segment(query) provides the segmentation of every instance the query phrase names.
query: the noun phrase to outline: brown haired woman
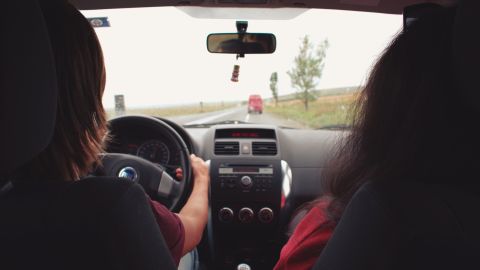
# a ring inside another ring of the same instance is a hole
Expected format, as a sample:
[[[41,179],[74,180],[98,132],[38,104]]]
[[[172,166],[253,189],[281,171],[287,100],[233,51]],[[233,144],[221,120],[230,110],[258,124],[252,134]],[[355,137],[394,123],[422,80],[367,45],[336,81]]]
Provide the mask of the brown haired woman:
[[[58,96],[57,115],[53,139],[47,148],[33,160],[19,170],[22,174],[17,177],[21,179],[48,179],[52,182],[75,181],[82,179],[100,163],[99,154],[103,152],[104,143],[108,133],[107,121],[105,111],[102,105],[102,97],[105,86],[105,70],[102,52],[98,39],[92,27],[83,15],[70,4],[65,1],[44,0],[40,2],[51,40],[56,66],[59,91]],[[177,264],[182,256],[194,248],[200,241],[207,221],[208,209],[208,193],[209,175],[207,166],[201,158],[191,155],[191,163],[195,179],[193,190],[187,202],[179,214],[173,214],[161,204],[150,200],[151,208],[154,214],[173,257]]]
[[[330,166],[330,171],[324,183],[325,195],[308,206],[309,211],[296,228],[288,242],[283,248],[275,269],[311,269],[330,237],[346,206],[356,191],[365,183],[375,180],[385,183],[408,180],[413,181],[442,183],[465,178],[479,167],[476,163],[479,147],[478,132],[472,132],[471,123],[476,123],[474,116],[451,91],[455,88],[452,58],[452,29],[455,11],[451,8],[439,8],[414,23],[396,37],[377,62],[371,73],[367,83],[360,96],[355,111],[352,130]]]

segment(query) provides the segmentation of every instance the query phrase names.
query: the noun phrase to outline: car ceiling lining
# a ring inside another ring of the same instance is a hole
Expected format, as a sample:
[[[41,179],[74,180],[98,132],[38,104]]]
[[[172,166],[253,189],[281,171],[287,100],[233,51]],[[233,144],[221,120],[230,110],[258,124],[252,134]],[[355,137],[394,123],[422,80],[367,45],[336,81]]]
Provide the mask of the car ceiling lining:
[[[100,1],[96,0],[70,0],[79,10],[106,9],[142,7],[169,6],[189,6],[212,7],[245,7],[268,8],[280,8],[285,7],[334,9],[347,10],[364,11],[384,13],[401,14],[404,7],[409,5],[427,2],[432,2],[444,5],[450,5],[458,0],[104,0]]]

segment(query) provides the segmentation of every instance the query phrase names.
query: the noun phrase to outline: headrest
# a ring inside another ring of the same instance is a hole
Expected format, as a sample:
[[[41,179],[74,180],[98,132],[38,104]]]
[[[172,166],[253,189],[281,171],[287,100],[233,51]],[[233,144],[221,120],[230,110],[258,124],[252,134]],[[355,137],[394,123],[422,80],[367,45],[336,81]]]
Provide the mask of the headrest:
[[[39,4],[36,0],[16,0],[0,2],[2,12],[0,19],[0,35],[2,40],[0,44],[0,169],[0,180],[5,177],[40,153],[50,142],[53,134],[55,122],[57,97],[57,85],[53,54],[48,33]]]
[[[457,84],[461,91],[462,99],[466,101],[469,106],[478,113],[480,110],[480,85],[478,80],[479,76],[480,58],[480,38],[479,34],[480,28],[480,1],[476,0],[462,0],[458,6],[453,31],[453,61],[455,73],[454,75]]]

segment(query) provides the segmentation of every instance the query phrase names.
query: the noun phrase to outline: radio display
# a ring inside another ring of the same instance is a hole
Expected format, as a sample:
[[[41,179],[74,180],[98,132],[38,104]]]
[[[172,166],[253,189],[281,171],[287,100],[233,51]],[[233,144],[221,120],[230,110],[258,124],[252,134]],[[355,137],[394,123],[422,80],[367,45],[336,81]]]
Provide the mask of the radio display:
[[[219,168],[219,174],[263,174],[272,175],[273,173],[273,168],[269,167],[246,167],[242,166],[236,167],[223,167]]]
[[[216,130],[215,138],[230,138],[249,139],[253,138],[264,139],[275,139],[275,131],[271,129],[218,129],[220,130]]]
[[[260,168],[256,167],[235,167],[231,169],[233,169],[233,173],[259,173]]]

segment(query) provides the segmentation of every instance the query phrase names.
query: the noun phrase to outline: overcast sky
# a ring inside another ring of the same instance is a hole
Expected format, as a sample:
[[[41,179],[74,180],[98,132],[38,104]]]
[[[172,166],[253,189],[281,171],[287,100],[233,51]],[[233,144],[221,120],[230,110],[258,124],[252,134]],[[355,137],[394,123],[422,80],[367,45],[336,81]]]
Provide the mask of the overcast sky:
[[[315,44],[328,37],[330,47],[327,52],[326,63],[323,75],[318,85],[318,89],[359,85],[364,82],[372,65],[377,57],[401,28],[402,16],[393,15],[327,10],[308,10],[296,18],[289,20],[249,20],[248,32],[271,32],[277,36],[277,51],[270,55],[248,55],[243,59],[236,60],[234,55],[210,54],[206,48],[206,37],[211,32],[236,32],[234,19],[200,19],[191,17],[179,9],[171,7],[88,11],[83,12],[86,17],[107,16],[112,27],[96,29],[104,51],[107,71],[107,81],[104,105],[109,108],[114,106],[114,94],[124,94],[127,107],[169,106],[178,104],[217,101],[244,100],[251,94],[258,94],[270,98],[269,79],[272,72],[277,71],[279,75],[279,95],[287,94],[295,91],[286,72],[292,68],[294,59],[298,52],[301,39],[307,33]],[[240,74],[238,84],[230,81],[234,64],[240,64]]]

